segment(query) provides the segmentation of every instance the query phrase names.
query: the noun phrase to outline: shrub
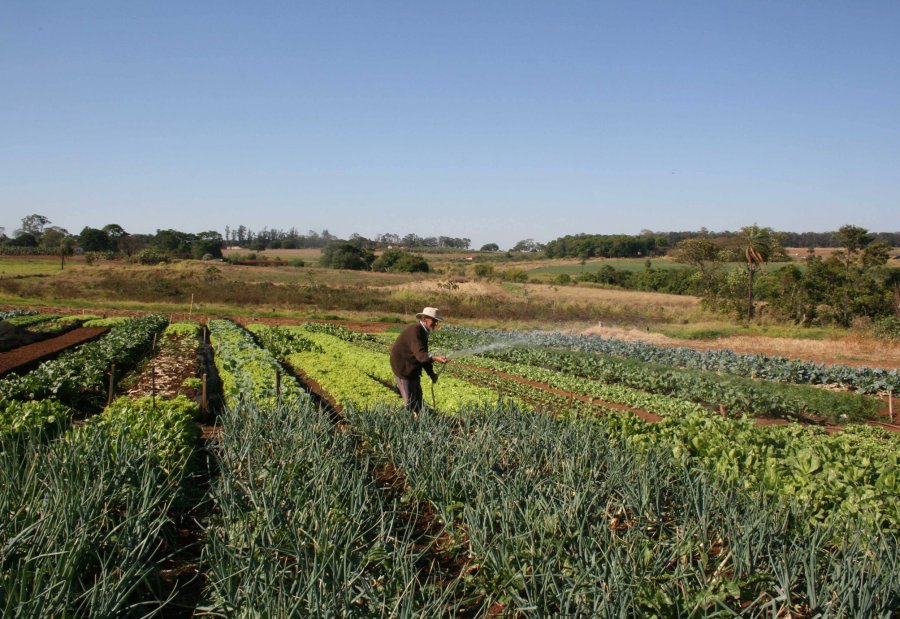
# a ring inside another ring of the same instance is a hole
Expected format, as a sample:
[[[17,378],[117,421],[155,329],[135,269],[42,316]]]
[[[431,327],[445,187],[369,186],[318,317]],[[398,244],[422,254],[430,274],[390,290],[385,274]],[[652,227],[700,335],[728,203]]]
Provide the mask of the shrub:
[[[872,326],[872,331],[875,336],[880,339],[893,342],[900,341],[900,317],[896,316],[888,316],[875,320]]]
[[[145,265],[151,265],[171,262],[171,257],[168,252],[155,248],[147,248],[138,253],[136,257],[138,262]]]

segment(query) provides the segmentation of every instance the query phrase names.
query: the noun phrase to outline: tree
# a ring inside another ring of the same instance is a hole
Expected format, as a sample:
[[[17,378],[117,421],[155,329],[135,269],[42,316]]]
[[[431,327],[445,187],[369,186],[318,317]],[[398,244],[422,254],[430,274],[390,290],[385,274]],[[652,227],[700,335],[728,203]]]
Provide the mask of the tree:
[[[405,251],[400,249],[388,249],[381,254],[371,265],[372,270],[382,272],[429,272],[429,266],[426,260],[422,257]]]
[[[540,251],[543,247],[533,239],[529,238],[520,241],[514,245],[511,249],[511,251],[522,252],[535,252]]]
[[[323,266],[338,269],[361,270],[368,270],[375,259],[374,254],[366,249],[361,248],[349,242],[335,242],[326,246],[319,263]]]
[[[481,247],[479,251],[486,252],[496,252],[500,249],[497,243],[487,243]]]
[[[62,228],[56,227],[50,227],[45,230],[40,240],[39,247],[51,254],[56,254],[60,251],[60,247],[69,236],[69,232]]]
[[[754,316],[754,299],[753,295],[754,277],[757,271],[767,262],[774,252],[776,243],[773,237],[773,232],[771,228],[761,228],[755,225],[742,228],[741,243],[746,268],[748,275],[748,320],[752,320]]]
[[[222,250],[223,240],[221,235],[215,231],[207,231],[196,234],[190,241],[191,256],[198,259],[208,255],[214,258],[222,258]]]
[[[695,276],[704,305],[712,310],[720,309],[720,296],[723,280],[720,275],[723,266],[727,261],[729,252],[724,250],[719,243],[707,237],[696,237],[679,241],[670,254],[675,261],[692,266],[696,269]]]
[[[31,214],[21,219],[22,224],[21,228],[17,231],[17,236],[19,236],[23,233],[31,234],[37,240],[43,233],[45,226],[50,223],[50,220],[45,216],[37,214]]]
[[[850,264],[858,252],[874,240],[874,237],[864,228],[851,225],[843,225],[834,235],[835,239],[846,249],[845,262],[846,267],[849,268]]]
[[[79,244],[85,252],[97,252],[114,251],[115,247],[115,242],[111,240],[108,234],[100,229],[86,227],[79,233]]]
[[[146,235],[130,234],[118,239],[117,244],[119,250],[127,256],[131,257],[148,244]]]

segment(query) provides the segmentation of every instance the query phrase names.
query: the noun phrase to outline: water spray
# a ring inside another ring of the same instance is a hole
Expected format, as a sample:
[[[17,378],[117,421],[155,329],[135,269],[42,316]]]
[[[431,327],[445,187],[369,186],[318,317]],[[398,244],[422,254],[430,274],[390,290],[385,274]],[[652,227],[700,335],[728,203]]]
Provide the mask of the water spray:
[[[434,384],[451,359],[458,359],[462,357],[471,356],[488,352],[510,349],[524,344],[520,342],[494,342],[494,343],[438,354],[438,356],[443,356],[447,358],[447,363],[442,363],[435,373],[435,380],[431,383],[432,401],[433,408],[436,410],[436,401],[434,389]]]

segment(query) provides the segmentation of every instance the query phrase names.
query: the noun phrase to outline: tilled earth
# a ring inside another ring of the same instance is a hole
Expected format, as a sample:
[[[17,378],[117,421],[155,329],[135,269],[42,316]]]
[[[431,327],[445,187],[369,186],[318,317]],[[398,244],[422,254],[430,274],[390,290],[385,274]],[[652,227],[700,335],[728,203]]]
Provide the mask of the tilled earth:
[[[95,339],[110,330],[104,327],[81,327],[65,333],[59,336],[30,344],[0,353],[0,376],[12,371],[26,369],[42,361],[52,357],[66,349]]]

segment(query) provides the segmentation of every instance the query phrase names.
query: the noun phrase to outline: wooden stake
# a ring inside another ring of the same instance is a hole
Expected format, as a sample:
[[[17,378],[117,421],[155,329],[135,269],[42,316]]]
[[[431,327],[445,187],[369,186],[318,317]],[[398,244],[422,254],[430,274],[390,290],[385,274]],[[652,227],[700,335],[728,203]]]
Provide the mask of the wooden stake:
[[[201,383],[201,419],[206,420],[207,410],[207,374],[203,372]]]
[[[108,398],[107,405],[111,404],[113,400],[114,388],[115,364],[111,362],[110,366],[109,373]]]

